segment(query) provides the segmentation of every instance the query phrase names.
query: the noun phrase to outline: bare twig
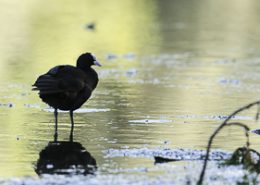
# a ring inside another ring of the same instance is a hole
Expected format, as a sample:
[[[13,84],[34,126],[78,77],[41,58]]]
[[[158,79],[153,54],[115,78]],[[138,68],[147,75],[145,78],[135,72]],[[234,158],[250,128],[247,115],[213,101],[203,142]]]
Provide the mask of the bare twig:
[[[248,126],[242,123],[238,122],[229,122],[231,123],[227,123],[226,126],[232,126],[233,125],[238,126],[244,128],[245,132],[245,135],[247,139],[246,146],[246,148],[249,148],[250,143],[249,140],[249,136],[248,131],[250,130]]]
[[[257,111],[255,119],[256,119],[257,122],[259,119],[260,109],[260,105],[257,106]]]
[[[203,181],[203,180],[205,173],[206,168],[208,159],[209,158],[209,154],[213,140],[215,137],[223,127],[227,125],[229,120],[233,118],[233,117],[239,113],[252,107],[253,106],[258,105],[258,106],[260,105],[260,101],[256,101],[238,109],[228,116],[223,122],[214,132],[210,137],[208,141],[206,156],[205,157],[203,167],[201,172],[200,177],[197,183],[197,185],[202,185]]]

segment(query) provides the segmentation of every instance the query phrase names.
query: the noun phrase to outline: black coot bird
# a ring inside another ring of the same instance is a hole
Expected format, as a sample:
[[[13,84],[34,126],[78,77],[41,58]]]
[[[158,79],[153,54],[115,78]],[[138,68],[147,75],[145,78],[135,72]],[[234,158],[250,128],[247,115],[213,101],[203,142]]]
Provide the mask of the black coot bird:
[[[81,107],[90,97],[93,91],[96,87],[98,83],[98,76],[94,69],[90,68],[93,65],[101,66],[94,55],[90,53],[85,53],[80,55],[77,61],[76,67],[69,65],[62,65],[56,66],[50,69],[47,73],[40,76],[37,79],[32,90],[39,90],[39,95],[42,101],[54,108],[55,124],[55,129],[54,140],[57,141],[58,117],[58,113],[57,109],[62,110],[66,110],[70,112],[71,125],[70,140],[73,141],[73,132],[74,126],[73,115],[73,111]]]

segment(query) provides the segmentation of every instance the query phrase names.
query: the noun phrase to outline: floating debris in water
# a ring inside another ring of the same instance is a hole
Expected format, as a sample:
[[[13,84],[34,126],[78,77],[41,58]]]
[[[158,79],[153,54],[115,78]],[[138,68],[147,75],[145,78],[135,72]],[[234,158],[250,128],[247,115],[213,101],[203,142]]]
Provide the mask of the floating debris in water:
[[[29,94],[30,93],[26,93],[24,92],[19,95],[24,96],[28,96]]]
[[[10,108],[14,107],[14,104],[12,103],[0,103],[0,107],[5,107]]]
[[[172,122],[172,120],[168,120],[158,119],[159,120],[155,119],[143,119],[139,120],[130,120],[127,122],[134,123],[147,123],[145,124],[152,123],[168,123]]]
[[[137,56],[133,53],[126,53],[128,54],[120,55],[120,59],[121,58],[126,59],[126,60],[131,61],[135,59],[136,57]],[[106,53],[105,59],[109,61],[114,60],[118,58],[119,58],[119,56],[117,54],[109,53],[107,55]]]
[[[134,173],[132,172],[137,173],[145,173],[149,171],[147,167],[136,167],[134,168],[121,168],[109,170],[110,174],[111,172],[114,173],[126,173],[124,172],[129,173]]]
[[[95,22],[91,22],[86,25],[86,29],[90,30],[94,30],[96,27],[96,23]]]
[[[167,141],[163,141],[163,144],[167,145],[172,143],[170,142],[172,141],[165,140]]]
[[[138,148],[135,148],[131,149],[110,149],[106,151],[105,150],[106,156],[107,157],[126,157],[124,156],[133,157],[144,157],[151,158],[157,156],[158,156],[170,159],[183,160],[203,160],[205,156],[206,152],[205,150],[201,150],[183,149],[171,149],[167,148],[161,149],[163,148],[154,149],[146,148],[142,148],[136,149]],[[231,152],[227,152],[222,150],[213,150],[210,154],[209,159],[212,160],[221,160],[230,158],[232,154]]]
[[[198,165],[186,165],[185,171],[181,168],[177,167],[171,168],[167,166],[170,170],[167,174],[157,177],[140,175],[126,174],[118,174],[117,171],[114,171],[115,174],[111,174],[107,175],[102,174],[95,176],[90,175],[88,176],[75,176],[49,175],[45,175],[41,178],[26,177],[20,178],[12,178],[8,180],[1,180],[0,183],[2,185],[35,185],[33,184],[42,185],[64,185],[62,184],[71,185],[85,185],[87,181],[87,185],[106,185],[110,184],[123,185],[163,185],[171,185],[176,184],[180,185],[195,184],[197,177],[196,178]],[[244,177],[247,176],[249,180],[254,180],[254,174],[247,174],[243,169],[236,167],[235,169],[234,167],[218,168],[216,167],[211,170],[207,171],[208,178],[206,178],[203,184],[208,185],[236,185],[240,183],[245,181]],[[122,171],[130,172],[147,172],[148,169],[144,167],[143,168],[139,168],[129,169],[122,169]],[[260,177],[255,177],[256,182],[259,182]],[[189,172],[189,175],[185,174],[185,172]],[[214,167],[214,163],[210,166]],[[162,165],[163,168],[167,165]]]
[[[31,177],[27,177],[4,179],[0,180],[0,185],[44,185],[65,185],[75,185],[73,184],[82,185],[86,185],[86,181],[88,185],[111,185],[109,184],[122,185],[171,185],[175,184],[182,185],[186,185],[188,184],[195,185],[198,178],[198,168],[201,168],[201,164],[195,163],[189,164],[184,166],[176,166],[167,164],[157,165],[153,166],[152,169],[155,173],[161,169],[163,170],[167,170],[166,173],[155,176],[146,176],[145,173],[151,169],[145,167],[141,167],[129,169],[125,169],[121,168],[111,170],[111,174],[105,175],[107,174],[91,175],[86,176],[76,175],[72,176],[58,175],[44,175],[40,178]],[[249,173],[241,167],[237,166],[229,166],[220,168],[218,164],[211,162],[208,167],[210,167],[207,172],[207,178],[204,179],[204,185],[228,185],[247,184],[251,184],[243,182],[257,182],[254,184],[259,184],[260,180],[260,177],[253,173]],[[143,174],[141,175],[133,175],[132,171],[133,172]],[[124,172],[124,174],[118,174],[118,172]]]
[[[94,109],[86,108],[81,108],[83,109],[78,109],[73,112],[77,113],[81,113],[96,112],[107,112],[111,110],[109,108],[105,109],[96,109],[92,108]]]
[[[122,149],[129,149],[130,147],[126,145],[125,146],[121,146]]]
[[[227,85],[238,86],[240,83],[241,82],[237,79],[223,78],[222,77],[219,81],[219,83],[223,85]]]
[[[178,115],[180,116],[176,116],[176,118],[181,119],[196,119],[211,120],[223,120],[227,119],[228,116],[226,115]],[[253,120],[255,119],[249,116],[233,116],[232,119],[237,120]]]
[[[137,56],[133,53],[126,53],[128,54],[124,54],[123,57],[124,58],[130,61],[134,60],[136,57]]]
[[[131,80],[127,81],[130,83],[139,84],[156,84],[154,85],[160,84],[164,84],[160,79],[156,78],[149,80],[137,79],[139,80]]]
[[[218,64],[231,64],[236,62],[236,59],[219,59],[221,60],[217,60],[213,63]]]
[[[25,139],[25,136],[21,135],[17,135],[16,138],[17,141]]]
[[[126,76],[128,77],[132,77],[136,76],[137,72],[137,69],[133,68],[126,71]]]
[[[117,59],[119,57],[117,55],[110,53],[111,54],[107,54],[105,58],[105,59],[110,61],[111,60]]]
[[[24,107],[29,108],[35,108],[39,109],[40,107],[40,105],[36,104],[24,104]]]
[[[98,109],[92,108],[94,109],[86,108],[82,108],[75,110],[74,113],[83,113],[98,112],[107,112],[111,110],[107,108],[108,109]],[[43,111],[50,112],[54,112],[54,109],[52,108],[46,108],[42,110],[45,110]],[[57,110],[59,111],[57,112],[69,112],[67,111]]]

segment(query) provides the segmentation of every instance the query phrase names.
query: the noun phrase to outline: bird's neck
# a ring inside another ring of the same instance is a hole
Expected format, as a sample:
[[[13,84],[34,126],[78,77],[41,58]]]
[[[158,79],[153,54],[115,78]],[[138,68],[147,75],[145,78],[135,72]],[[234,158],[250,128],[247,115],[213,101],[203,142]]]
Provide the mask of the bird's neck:
[[[87,71],[91,69],[91,65],[87,65],[90,63],[84,61],[78,60],[76,66],[78,68],[84,71]]]
[[[79,67],[77,65],[77,69],[78,68],[85,72],[85,74],[90,75],[96,76],[96,71],[95,73],[94,69],[89,66]]]
[[[89,67],[91,68],[83,69],[81,70],[83,70],[85,74],[87,79],[88,79],[88,83],[89,85],[92,89],[93,91],[96,87],[98,82],[98,76],[96,72],[93,68]]]
[[[84,71],[90,71],[91,70],[91,66],[84,65],[80,65],[80,63],[77,64],[77,68],[78,68]]]

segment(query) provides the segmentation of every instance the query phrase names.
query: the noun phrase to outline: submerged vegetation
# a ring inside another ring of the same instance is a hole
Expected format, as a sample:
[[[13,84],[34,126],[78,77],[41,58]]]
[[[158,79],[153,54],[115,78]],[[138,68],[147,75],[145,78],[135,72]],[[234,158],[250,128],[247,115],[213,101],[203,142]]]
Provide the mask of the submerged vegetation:
[[[242,128],[244,130],[246,138],[246,143],[244,147],[240,147],[234,151],[234,152],[231,158],[226,160],[224,164],[227,165],[243,165],[243,167],[251,171],[253,171],[259,173],[260,171],[260,154],[255,150],[250,148],[249,136],[248,132],[250,129],[246,124],[238,122],[231,122],[232,118],[243,111],[244,111],[251,108],[255,106],[257,106],[257,112],[255,118],[256,121],[258,121],[260,112],[260,101],[256,101],[256,102],[251,103],[238,109],[228,116],[223,122],[213,133],[210,137],[208,141],[206,156],[205,157],[203,166],[197,185],[202,185],[203,183],[203,179],[205,175],[208,159],[209,161],[209,155],[210,151],[213,141],[217,134],[219,134],[222,129],[228,126],[238,126]]]

